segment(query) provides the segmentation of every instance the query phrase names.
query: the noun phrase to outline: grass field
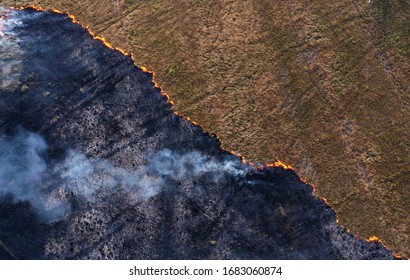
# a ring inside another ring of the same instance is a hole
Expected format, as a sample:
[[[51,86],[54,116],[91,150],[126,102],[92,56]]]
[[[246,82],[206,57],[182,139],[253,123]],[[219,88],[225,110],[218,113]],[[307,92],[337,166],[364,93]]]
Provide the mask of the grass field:
[[[218,135],[226,149],[238,152],[251,161],[267,163],[278,159],[293,166],[301,177],[314,184],[318,195],[325,197],[338,214],[340,223],[362,238],[377,236],[390,248],[399,255],[410,257],[410,87],[410,3],[402,0],[368,0],[312,1],[226,0],[158,0],[92,1],[42,0],[38,1],[0,1],[5,5],[21,5],[29,3],[70,12],[97,34],[103,36],[111,43],[133,53],[138,64],[156,72],[157,81],[175,103],[175,110],[201,124],[205,130]]]

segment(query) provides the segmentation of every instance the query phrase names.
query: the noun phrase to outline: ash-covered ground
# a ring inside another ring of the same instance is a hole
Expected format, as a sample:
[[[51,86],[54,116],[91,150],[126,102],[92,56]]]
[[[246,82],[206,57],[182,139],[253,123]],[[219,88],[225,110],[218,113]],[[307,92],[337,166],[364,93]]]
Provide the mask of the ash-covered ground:
[[[3,9],[0,13],[0,63],[2,67],[0,80],[0,258],[35,259],[390,259],[394,256],[379,243],[358,240],[337,225],[335,213],[323,200],[313,195],[311,186],[301,182],[295,172],[278,167],[266,168],[252,168],[233,155],[221,149],[219,141],[188,121],[174,114],[168,101],[153,84],[152,75],[137,68],[130,57],[108,48],[100,41],[93,39],[85,29],[74,23],[65,15],[41,12],[30,9],[15,11]]]

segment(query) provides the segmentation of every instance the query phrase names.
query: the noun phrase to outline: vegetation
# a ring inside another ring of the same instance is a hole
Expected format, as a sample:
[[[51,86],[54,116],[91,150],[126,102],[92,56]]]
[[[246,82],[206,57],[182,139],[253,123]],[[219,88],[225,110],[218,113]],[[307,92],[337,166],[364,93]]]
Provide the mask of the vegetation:
[[[121,5],[113,7],[113,1],[101,0],[96,6],[95,1],[36,0],[36,5],[68,11],[116,46],[134,52],[138,64],[156,72],[156,79],[175,102],[175,110],[203,125],[205,130],[218,134],[226,149],[239,152],[250,160],[267,163],[278,159],[293,166],[301,177],[316,185],[318,195],[325,197],[338,214],[340,223],[349,227],[354,234],[364,238],[376,235],[398,254],[410,257],[409,176],[410,156],[409,128],[410,56],[410,16],[408,0],[339,1],[279,1],[261,0],[215,1],[197,0],[181,1],[120,1]],[[3,3],[14,4],[14,0]]]

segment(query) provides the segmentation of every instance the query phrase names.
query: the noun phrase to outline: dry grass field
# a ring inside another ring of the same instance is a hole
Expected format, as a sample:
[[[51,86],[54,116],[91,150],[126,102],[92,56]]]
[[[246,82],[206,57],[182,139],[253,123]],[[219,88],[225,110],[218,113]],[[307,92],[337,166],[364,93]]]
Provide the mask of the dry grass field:
[[[238,152],[251,161],[269,163],[278,159],[294,167],[300,176],[316,186],[317,195],[325,197],[338,214],[340,223],[362,238],[377,236],[397,254],[410,258],[410,49],[410,2],[402,0],[366,0],[314,1],[224,0],[86,0],[80,1],[66,0],[5,1],[0,4],[19,6],[30,3],[46,8],[54,8],[71,13],[82,23],[115,46],[133,53],[137,64],[155,72],[157,81],[175,103],[174,110],[201,124],[206,131],[217,134],[226,149]]]

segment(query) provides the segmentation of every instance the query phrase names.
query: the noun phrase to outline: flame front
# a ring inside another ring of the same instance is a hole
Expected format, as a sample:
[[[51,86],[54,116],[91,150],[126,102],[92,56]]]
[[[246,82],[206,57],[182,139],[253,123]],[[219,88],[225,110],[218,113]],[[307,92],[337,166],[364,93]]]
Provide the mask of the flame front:
[[[134,56],[132,53],[127,52],[121,48],[115,47],[111,44],[103,37],[97,35],[87,26],[78,21],[74,15],[55,9],[47,10],[32,4],[20,7],[9,7],[12,9],[17,10],[32,9],[37,11],[48,12],[52,12],[54,13],[68,16],[72,22],[81,26],[92,36],[94,40],[97,40],[104,44],[107,48],[118,51],[124,55],[130,56],[136,66],[144,72],[148,73],[152,75],[152,81],[155,87],[159,89],[160,93],[165,97],[171,106],[174,106],[174,102],[172,101],[170,96],[157,82],[155,78],[156,75],[154,71],[149,70],[143,66],[138,66],[138,65]],[[284,163],[279,160],[277,160],[273,163],[266,164],[265,166],[261,166],[247,160],[244,156],[237,152],[228,150],[223,147],[223,143],[219,137],[215,134],[211,134],[207,132],[200,124],[192,120],[187,116],[185,116],[178,112],[174,110],[173,111],[175,114],[185,119],[195,125],[200,127],[206,133],[218,139],[221,144],[221,148],[240,158],[243,163],[255,168],[256,169],[261,169],[265,168],[278,167],[282,168],[286,170],[295,170],[292,166]],[[383,243],[377,236],[372,236],[367,239],[368,242],[379,242],[383,246],[388,249]],[[312,184],[301,178],[300,179],[302,182],[312,187],[314,192],[317,188]],[[331,207],[329,203],[326,198],[322,197],[321,198],[327,206]],[[336,223],[339,224],[339,219],[336,213]],[[396,258],[403,259],[399,255],[393,254]],[[346,230],[349,234],[350,230],[351,229],[347,228]]]
[[[284,163],[279,160],[278,160],[273,163],[267,164],[268,167],[281,167],[285,169],[295,170],[294,169],[292,166],[284,164]]]
[[[118,51],[124,55],[131,57],[135,65],[144,72],[148,73],[152,75],[152,81],[155,87],[160,90],[161,95],[163,95],[171,105],[173,108],[174,103],[169,94],[160,86],[156,80],[156,75],[154,71],[149,70],[144,66],[138,66],[135,58],[133,54],[126,51],[120,48],[114,46],[110,43],[103,37],[96,35],[88,26],[83,24],[77,20],[75,16],[66,12],[63,12],[57,9],[53,9],[47,10],[32,4],[21,7],[10,7],[13,9],[17,10],[32,9],[38,11],[47,12],[47,11],[68,16],[72,22],[81,26],[92,36],[94,40],[97,40],[103,43],[107,48]],[[252,167],[256,167],[256,164],[247,160],[244,156],[239,153],[235,151],[231,151],[223,147],[223,141],[215,134],[211,134],[207,132],[200,124],[193,120],[189,117],[182,114],[178,112],[173,109],[173,112],[177,115],[185,119],[195,125],[200,127],[205,132],[218,139],[221,144],[221,148],[225,150],[234,155],[238,156],[244,164],[247,164]],[[265,165],[268,167],[281,167],[287,169],[294,170],[294,168],[281,162],[282,161],[277,160],[276,162]]]
[[[376,236],[372,236],[368,238],[367,241],[370,242],[381,242],[381,240]]]

